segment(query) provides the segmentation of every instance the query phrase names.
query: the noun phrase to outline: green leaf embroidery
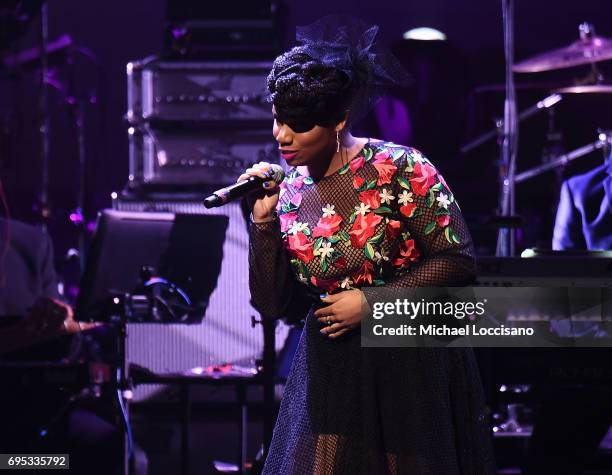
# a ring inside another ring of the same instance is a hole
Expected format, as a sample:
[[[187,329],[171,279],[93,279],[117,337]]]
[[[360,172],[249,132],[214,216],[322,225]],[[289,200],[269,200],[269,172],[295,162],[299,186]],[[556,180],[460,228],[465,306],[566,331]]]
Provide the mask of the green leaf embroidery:
[[[450,215],[450,211],[446,209],[443,207],[439,207],[435,212],[434,214],[437,216],[448,215]]]
[[[443,187],[442,183],[440,182],[439,182],[435,184],[431,187],[431,190],[437,191],[441,191]]]
[[[449,226],[451,237],[451,238],[456,244],[460,244],[461,242],[461,240],[459,236]]]
[[[427,225],[424,231],[425,236],[426,235],[430,234],[434,230],[436,226],[436,222],[434,221]]]
[[[314,251],[318,251],[323,241],[323,237],[318,237],[314,242]]]
[[[307,226],[302,232],[307,236],[311,236],[311,232]]]
[[[430,189],[428,193],[428,195],[426,199],[426,206],[430,208],[433,206],[435,199],[435,195],[432,189]]]
[[[393,161],[395,161],[405,155],[405,150],[402,148],[394,148],[391,153],[393,158]]]
[[[392,211],[390,208],[382,206],[372,211],[376,214],[382,214],[391,213]]]
[[[383,231],[372,237],[367,240],[368,243],[376,244],[380,244],[384,236],[384,231]]]
[[[364,154],[365,160],[366,162],[370,160],[372,158],[373,154],[371,149],[370,148],[366,148]]]
[[[407,160],[407,165],[405,169],[405,172],[410,174],[413,173],[414,169],[414,162],[410,159]]]
[[[345,242],[350,240],[350,236],[348,232],[345,230],[343,230],[340,234],[340,238]]]
[[[369,190],[375,189],[377,185],[376,184],[376,180],[371,180],[373,181],[369,182],[366,189]]]
[[[370,242],[367,242],[364,249],[364,252],[367,258],[371,260],[374,258],[375,251],[374,248]]]
[[[341,237],[338,235],[333,235],[328,238],[328,241],[334,244],[341,240]]]
[[[364,181],[360,187],[356,189],[359,192],[364,191],[368,189],[369,183],[367,180],[364,180]]]
[[[424,213],[422,209],[423,208],[416,208],[413,212],[411,218],[413,219],[417,217],[422,216]]]
[[[310,185],[314,183],[314,179],[313,181],[312,177],[309,176],[304,178],[303,183]]]
[[[352,213],[349,219],[349,224],[353,224],[356,219],[358,213],[356,211]]]
[[[338,172],[339,175],[343,175],[347,173],[350,168],[348,163],[342,167]]]
[[[444,233],[447,240],[451,245],[453,242],[451,238],[451,228],[447,226],[445,229]]]
[[[373,285],[376,286],[381,286],[385,285],[385,281],[380,279],[374,279],[373,281]]]
[[[406,189],[406,190],[410,191],[411,189],[409,181],[405,178],[401,176],[397,176],[397,180],[402,188]]]
[[[321,260],[321,267],[323,272],[325,273],[327,271],[328,267],[327,259],[322,257]]]

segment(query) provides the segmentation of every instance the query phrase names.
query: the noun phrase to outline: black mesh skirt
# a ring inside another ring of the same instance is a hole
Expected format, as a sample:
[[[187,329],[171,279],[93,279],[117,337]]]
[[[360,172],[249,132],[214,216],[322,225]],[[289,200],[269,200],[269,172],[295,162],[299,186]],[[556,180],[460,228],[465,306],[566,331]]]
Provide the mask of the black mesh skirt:
[[[294,358],[264,469],[264,474],[441,474],[494,474],[495,471],[483,395],[477,367],[470,349],[396,348],[361,348],[359,330],[353,331],[334,341],[319,333],[321,325],[310,312]]]

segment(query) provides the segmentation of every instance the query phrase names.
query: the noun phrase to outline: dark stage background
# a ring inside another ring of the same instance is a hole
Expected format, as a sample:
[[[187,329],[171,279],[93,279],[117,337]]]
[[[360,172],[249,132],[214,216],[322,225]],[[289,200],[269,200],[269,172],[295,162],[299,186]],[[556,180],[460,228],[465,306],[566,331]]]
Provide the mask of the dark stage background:
[[[383,42],[392,47],[407,29],[423,26],[435,27],[448,35],[448,42],[401,58],[417,80],[404,96],[410,107],[413,130],[412,145],[422,149],[441,169],[457,195],[471,224],[480,255],[494,253],[495,232],[477,226],[497,208],[496,145],[493,141],[462,157],[458,146],[492,127],[495,119],[503,114],[503,41],[500,2],[484,0],[465,2],[438,0],[426,2],[383,0],[376,1],[313,1],[284,3],[284,45],[291,46],[295,25],[306,24],[327,13],[353,14],[380,25]],[[125,63],[162,51],[165,2],[160,0],[85,2],[74,0],[49,1],[50,40],[67,33],[91,55],[81,54],[72,67],[58,66],[54,74],[65,84],[70,84],[85,98],[96,97],[86,105],[87,199],[85,213],[91,221],[99,209],[110,204],[110,192],[120,190],[127,180],[128,152],[126,128],[123,119],[126,109]],[[36,197],[40,184],[40,148],[37,130],[37,78],[31,69],[14,72],[2,71],[0,83],[0,144],[2,173],[14,217],[33,222],[37,221]],[[579,22],[591,21],[601,36],[612,36],[612,3],[603,0],[563,1],[544,0],[536,2],[516,1],[516,59],[521,59],[568,44],[577,38]],[[59,256],[76,244],[77,233],[67,217],[76,204],[77,150],[73,120],[61,92],[51,88],[51,193],[52,215],[50,225]],[[589,97],[568,97],[557,106],[556,123],[562,134],[562,149],[571,150],[594,140],[597,127],[612,128],[611,95],[593,95]],[[519,237],[519,249],[532,246],[550,247],[552,219],[557,200],[555,173],[548,173],[528,183],[517,186],[518,211],[525,215],[526,227]],[[542,113],[521,125],[518,171],[540,163],[547,129],[547,113]],[[554,82],[584,75],[585,69],[575,69],[540,75],[516,75],[520,108],[528,106],[547,95],[547,89],[523,90],[522,84],[535,81]],[[567,168],[565,176],[589,169],[603,162],[601,154],[593,153]],[[37,22],[31,22],[27,33],[11,45],[16,51],[35,45],[38,37]],[[501,85],[496,92],[478,92],[479,87],[492,84]],[[377,129],[365,121],[364,133],[375,135]]]
[[[468,219],[479,255],[495,254],[496,231],[482,225],[496,210],[498,197],[497,174],[498,149],[494,140],[465,155],[459,152],[462,145],[494,127],[495,119],[503,116],[504,66],[501,1],[487,0],[403,0],[284,1],[281,16],[283,47],[293,46],[295,28],[330,13],[350,14],[380,25],[382,42],[395,51],[416,81],[409,89],[400,93],[410,112],[411,138],[406,144],[421,149],[443,172]],[[86,221],[91,225],[100,209],[111,206],[110,193],[124,188],[128,174],[126,63],[163,52],[166,0],[49,0],[49,40],[68,34],[81,49],[72,65],[51,62],[54,84],[49,90],[51,118],[50,233],[55,244],[57,266],[71,284],[78,284],[78,263],[64,259],[68,249],[78,246],[78,229],[69,219],[77,204],[78,159],[73,107],[68,96],[76,96],[85,106],[86,159]],[[12,216],[31,223],[41,222],[38,198],[41,180],[41,148],[38,130],[38,71],[25,67],[19,70],[0,69],[0,177],[5,186]],[[612,3],[608,0],[515,0],[515,53],[516,61],[575,42],[580,22],[593,23],[599,36],[612,37]],[[596,140],[597,128],[612,129],[612,94],[566,96],[555,108],[556,134],[548,133],[549,115],[544,111],[521,124],[517,168],[519,172],[540,164],[545,153],[568,151]],[[517,209],[525,223],[518,236],[518,251],[533,246],[549,248],[560,179],[597,167],[604,160],[600,151],[579,159],[565,169],[548,173],[517,187]],[[193,460],[210,467],[210,458],[233,459],[236,430],[228,427],[233,408],[208,406],[194,415]],[[175,471],[179,450],[175,434],[177,414],[144,407],[134,412],[136,428],[143,419],[142,432],[136,434],[160,474]],[[589,73],[586,66],[563,71],[516,76],[519,111],[550,94],[550,86],[566,84]],[[410,45],[400,41],[403,31],[422,26],[437,28],[449,37],[445,43]],[[3,52],[24,50],[38,45],[38,19],[33,19],[26,31]],[[371,116],[359,126],[359,132],[373,137],[382,133]],[[258,449],[260,427],[250,426],[250,452]],[[608,81],[612,83],[612,61],[599,63]],[[251,422],[260,425],[261,419],[251,414]],[[0,41],[7,36],[0,24]],[[220,399],[227,395],[214,393]]]

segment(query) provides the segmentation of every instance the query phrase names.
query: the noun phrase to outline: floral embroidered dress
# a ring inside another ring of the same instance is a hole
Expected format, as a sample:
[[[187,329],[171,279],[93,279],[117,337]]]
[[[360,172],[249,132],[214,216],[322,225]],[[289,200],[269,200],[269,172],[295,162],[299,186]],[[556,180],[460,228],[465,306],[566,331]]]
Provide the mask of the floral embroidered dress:
[[[319,295],[360,287],[369,301],[377,287],[454,286],[470,283],[474,276],[471,238],[450,188],[428,159],[414,149],[370,140],[350,162],[333,174],[316,181],[292,169],[282,183],[276,221],[250,225],[250,282],[253,304],[265,318],[307,319],[288,379],[264,472],[270,474],[494,474],[494,469],[480,383],[472,352],[464,349],[400,348],[361,348],[359,328],[335,340],[320,334],[321,325],[311,313]]]

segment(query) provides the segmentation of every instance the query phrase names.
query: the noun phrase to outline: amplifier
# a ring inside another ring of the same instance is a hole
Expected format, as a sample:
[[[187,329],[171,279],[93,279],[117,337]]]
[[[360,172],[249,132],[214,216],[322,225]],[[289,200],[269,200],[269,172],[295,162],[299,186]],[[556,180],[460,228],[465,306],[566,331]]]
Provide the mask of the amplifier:
[[[225,184],[233,182],[246,168],[259,161],[278,163],[278,144],[274,141],[270,129],[254,129],[245,127],[238,129],[228,129],[221,127],[209,127],[205,132],[201,127],[155,128],[149,124],[134,125],[128,129],[129,140],[130,186],[139,185],[174,185],[188,187],[210,184]]]
[[[128,63],[127,70],[128,105],[127,118],[130,122],[153,119],[201,121],[225,121],[230,128],[235,120],[262,121],[269,125],[272,119],[271,104],[267,101],[266,78],[272,66],[272,62],[251,62],[245,61],[211,62],[162,61],[153,56],[142,60]]]

